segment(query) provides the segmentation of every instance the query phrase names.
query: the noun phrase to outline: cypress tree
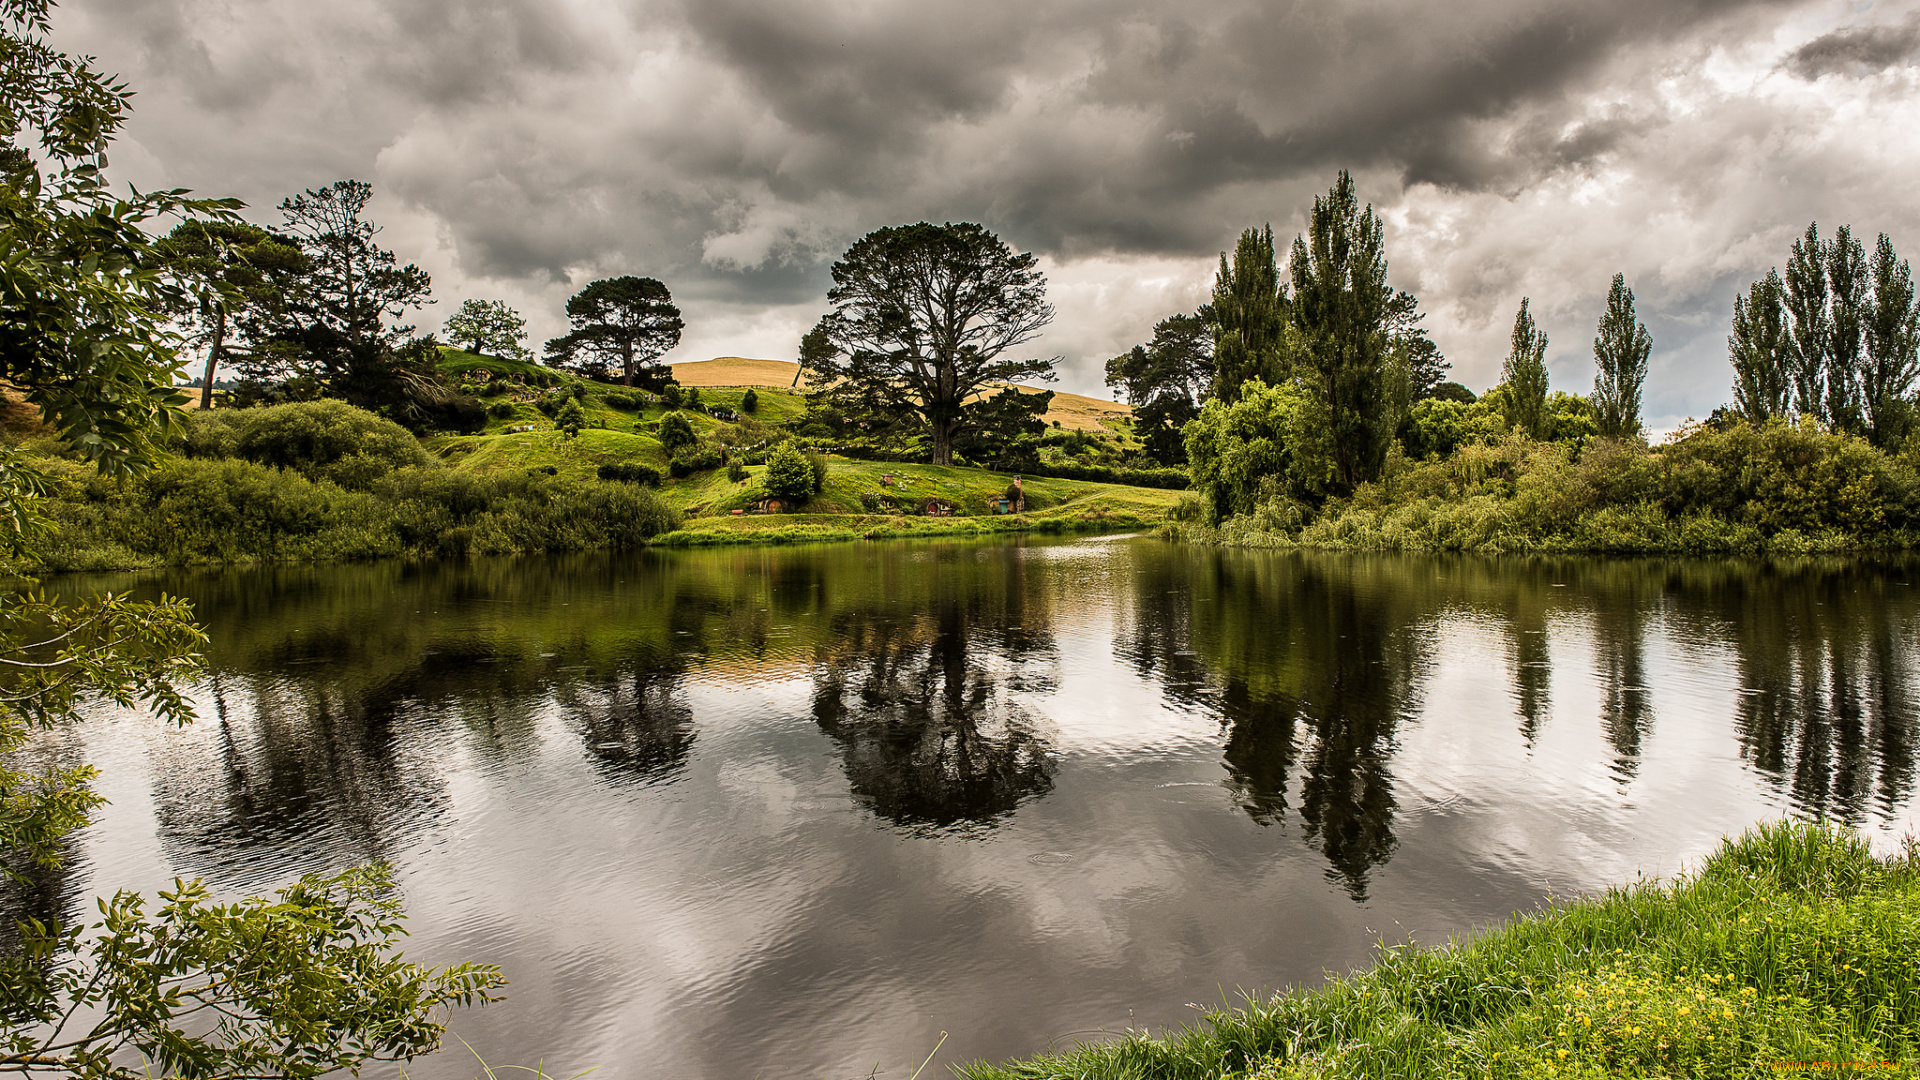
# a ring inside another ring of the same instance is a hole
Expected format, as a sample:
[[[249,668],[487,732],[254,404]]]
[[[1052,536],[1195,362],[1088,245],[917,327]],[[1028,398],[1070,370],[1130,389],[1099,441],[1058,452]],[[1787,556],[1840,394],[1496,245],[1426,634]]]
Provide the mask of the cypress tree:
[[[1862,396],[1870,440],[1877,446],[1889,447],[1903,439],[1912,425],[1913,405],[1910,396],[1916,377],[1920,372],[1920,307],[1916,306],[1915,288],[1908,262],[1898,259],[1887,235],[1880,234],[1870,269],[1871,287],[1865,330],[1866,363],[1862,373]]]
[[[1610,438],[1627,438],[1638,434],[1641,428],[1640,409],[1642,391],[1652,344],[1650,334],[1636,318],[1632,291],[1626,287],[1623,274],[1616,274],[1612,281],[1606,311],[1600,320],[1594,346],[1596,373],[1592,401],[1600,436]]]
[[[1770,269],[1767,276],[1751,285],[1747,296],[1735,298],[1731,335],[1728,340],[1730,356],[1736,375],[1734,390],[1736,404],[1742,414],[1755,424],[1790,413],[1794,392],[1794,364],[1792,339],[1784,301],[1785,287],[1777,271]]]
[[[1382,225],[1369,206],[1361,210],[1350,174],[1343,170],[1327,197],[1315,199],[1308,232],[1294,241],[1290,262],[1293,322],[1302,339],[1301,380],[1324,408],[1333,458],[1341,482],[1348,490],[1377,475],[1399,418],[1393,406],[1401,397],[1388,382],[1388,336],[1385,329],[1394,294],[1387,284]]]
[[[1543,359],[1548,340],[1544,331],[1538,330],[1529,310],[1530,298],[1523,297],[1513,328],[1510,353],[1503,367],[1503,380],[1507,388],[1506,419],[1510,427],[1517,428],[1532,439],[1539,440],[1546,438],[1546,400],[1550,379]]]
[[[1214,395],[1229,402],[1237,399],[1243,384],[1257,377],[1273,384],[1285,376],[1282,345],[1287,323],[1287,298],[1277,270],[1271,225],[1259,230],[1249,229],[1241,235],[1230,263],[1223,252],[1209,311],[1214,342]]]

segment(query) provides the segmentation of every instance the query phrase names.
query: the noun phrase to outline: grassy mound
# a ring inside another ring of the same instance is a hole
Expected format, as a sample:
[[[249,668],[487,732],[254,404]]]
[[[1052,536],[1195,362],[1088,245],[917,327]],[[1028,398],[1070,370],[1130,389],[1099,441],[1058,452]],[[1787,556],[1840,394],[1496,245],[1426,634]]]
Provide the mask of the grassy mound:
[[[1902,857],[1878,861],[1855,834],[1807,824],[1781,822],[1728,842],[1696,873],[1669,885],[1643,884],[1564,904],[1441,950],[1392,948],[1367,972],[1211,1015],[1195,1029],[1160,1038],[1134,1033],[1119,1041],[1028,1061],[960,1070],[970,1080],[1244,1078],[1248,1080],[1601,1077],[1760,1078],[1802,1071],[1827,1075],[1907,1075],[1920,1052],[1920,850],[1910,842]]]

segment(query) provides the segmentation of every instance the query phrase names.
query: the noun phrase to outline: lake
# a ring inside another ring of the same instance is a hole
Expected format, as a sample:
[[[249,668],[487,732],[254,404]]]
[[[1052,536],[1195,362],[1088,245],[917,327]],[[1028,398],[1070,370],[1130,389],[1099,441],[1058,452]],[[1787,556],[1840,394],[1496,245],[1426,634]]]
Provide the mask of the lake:
[[[107,709],[35,746],[44,758],[96,764],[111,804],[79,838],[70,868],[10,897],[16,910],[91,914],[93,894],[202,876],[226,895],[265,891],[306,873],[390,860],[409,906],[413,959],[498,963],[511,979],[507,1002],[454,1015],[453,1029],[489,1061],[606,1078],[906,1077],[948,1032],[935,1063],[1020,1056],[1119,1030],[1181,1024],[1249,989],[1306,983],[1367,963],[1381,940],[1438,942],[1558,898],[1682,870],[1751,822],[1796,813],[1852,822],[1887,850],[1916,825],[1916,594],[1911,562],[1759,563],[1217,551],[1138,537],[647,551],[582,557],[304,567],[56,579],[53,590],[162,589],[192,598],[212,640],[196,723],[184,731]],[[419,1080],[465,1080],[478,1065],[454,1046],[406,1069]]]

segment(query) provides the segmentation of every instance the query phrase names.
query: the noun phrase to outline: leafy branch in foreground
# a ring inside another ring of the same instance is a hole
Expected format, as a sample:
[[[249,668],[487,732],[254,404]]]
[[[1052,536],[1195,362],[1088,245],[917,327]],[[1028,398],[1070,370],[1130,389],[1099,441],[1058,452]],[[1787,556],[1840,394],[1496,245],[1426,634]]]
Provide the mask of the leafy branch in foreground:
[[[23,925],[24,952],[0,962],[0,1007],[11,1019],[0,1039],[0,1071],[120,1080],[148,1075],[245,1078],[312,1077],[374,1061],[403,1060],[437,1049],[445,1029],[439,1015],[448,1007],[497,1000],[490,992],[505,981],[491,966],[459,965],[435,972],[395,957],[390,943],[404,932],[388,869],[373,866],[330,877],[311,876],[269,898],[215,904],[202,884],[178,882],[150,915],[142,897],[125,891],[99,903],[105,917],[97,938],[31,921]]]

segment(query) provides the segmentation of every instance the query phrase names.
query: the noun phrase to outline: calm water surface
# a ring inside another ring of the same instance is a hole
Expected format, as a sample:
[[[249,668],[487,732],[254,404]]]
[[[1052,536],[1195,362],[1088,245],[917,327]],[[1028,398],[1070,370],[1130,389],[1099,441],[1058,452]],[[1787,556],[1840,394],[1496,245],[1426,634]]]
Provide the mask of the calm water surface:
[[[1560,896],[1681,869],[1751,821],[1797,812],[1854,822],[1886,847],[1916,826],[1916,592],[1908,566],[1395,557],[1199,551],[1135,537],[1053,542],[923,543],[263,570],[55,582],[62,590],[132,585],[191,596],[213,639],[197,724],[184,731],[108,712],[50,738],[39,753],[98,765],[112,804],[80,839],[72,867],[14,905],[86,913],[94,894],[200,876],[233,895],[377,858],[394,862],[412,917],[411,956],[498,963],[512,979],[508,1002],[456,1016],[454,1029],[488,1059],[604,1078],[905,1077],[947,1030],[941,1062],[1023,1055],[1106,1031],[1184,1023],[1203,1005],[1367,963],[1378,939],[1437,941]],[[410,1066],[420,1080],[465,1080],[477,1067],[461,1049]]]

